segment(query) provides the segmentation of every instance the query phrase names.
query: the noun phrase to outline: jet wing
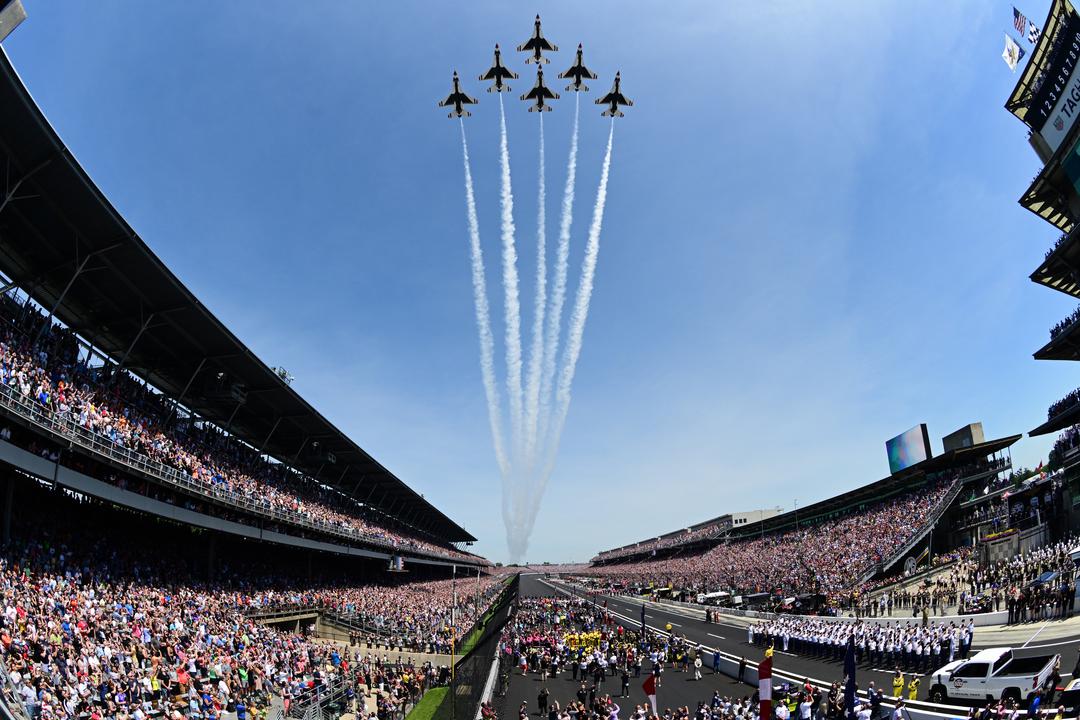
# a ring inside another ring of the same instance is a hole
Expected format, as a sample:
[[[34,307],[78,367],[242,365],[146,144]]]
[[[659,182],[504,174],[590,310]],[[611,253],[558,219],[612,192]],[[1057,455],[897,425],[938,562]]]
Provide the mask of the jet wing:
[[[620,93],[609,93],[604,96],[596,100],[594,104],[613,104],[627,106],[632,106],[633,102]]]
[[[522,44],[517,47],[517,52],[535,51],[538,47],[541,51],[552,52],[557,52],[559,47],[551,43],[544,38],[532,37],[526,43]]]
[[[438,106],[443,107],[458,103],[463,104],[478,104],[477,100],[468,96],[464,93],[458,92],[460,93],[451,93],[445,100],[440,102]]]

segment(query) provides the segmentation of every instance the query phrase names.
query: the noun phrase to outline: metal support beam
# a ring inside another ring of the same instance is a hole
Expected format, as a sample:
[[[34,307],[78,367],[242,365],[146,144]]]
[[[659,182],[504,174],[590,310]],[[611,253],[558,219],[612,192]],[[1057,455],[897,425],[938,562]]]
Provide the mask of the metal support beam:
[[[266,446],[271,438],[278,427],[280,423],[283,418],[280,415],[276,420],[274,424],[264,440],[259,447],[259,454],[260,456],[264,454]]]
[[[0,212],[1,214],[9,203],[15,200],[36,197],[32,195],[20,196],[16,196],[16,194],[23,183],[39,171],[52,162],[52,156],[29,171],[13,184],[9,186],[0,205]],[[8,167],[9,173],[11,164],[9,158]]]
[[[225,432],[231,434],[231,425],[234,418],[238,411],[244,404],[242,401],[237,403],[226,424],[225,428]]]
[[[104,253],[119,246],[121,243],[115,243],[101,249],[88,253],[78,265],[75,272],[70,279],[64,289],[51,308],[46,321],[39,330],[37,335],[34,340],[35,345],[39,342],[45,329],[50,327],[56,311],[62,303],[70,289],[78,278],[84,271],[89,260],[97,255]]]
[[[142,324],[136,335],[121,358],[115,372],[114,377],[118,376],[123,369],[132,351],[140,338],[149,327],[155,315],[152,311]]]
[[[195,379],[204,366],[207,358],[203,357],[200,361],[197,367],[185,385],[179,396],[175,399],[168,415],[165,420],[164,424],[168,424],[171,419],[173,413],[178,405],[182,402]]]
[[[292,458],[291,465],[295,466],[296,462],[297,462],[300,455],[306,446],[311,436],[305,436],[303,441],[296,453]]]
[[[82,273],[91,257],[91,255],[87,255],[77,266],[75,271],[62,292],[50,310],[46,321],[39,329],[33,343],[35,346],[39,341],[46,328],[51,328],[52,321],[56,310],[63,301],[76,280]]]

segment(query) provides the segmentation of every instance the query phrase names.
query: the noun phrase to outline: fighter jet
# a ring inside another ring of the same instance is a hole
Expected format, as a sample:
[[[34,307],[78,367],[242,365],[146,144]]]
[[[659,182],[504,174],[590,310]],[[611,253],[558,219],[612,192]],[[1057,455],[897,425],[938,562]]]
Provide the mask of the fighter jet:
[[[624,113],[618,110],[618,106],[633,106],[633,102],[624,96],[620,89],[620,74],[618,71],[615,76],[613,88],[609,93],[594,102],[599,105],[610,105],[608,109],[602,112],[602,116],[615,117],[623,117]]]
[[[438,107],[446,107],[452,105],[453,109],[448,115],[449,118],[471,116],[471,113],[463,109],[463,105],[470,104],[477,104],[477,100],[469,96],[460,90],[458,75],[456,71],[453,74],[453,91],[442,101],[438,103]]]
[[[494,53],[494,62],[492,67],[478,78],[482,81],[494,81],[493,85],[486,89],[489,93],[493,91],[497,92],[508,91],[511,89],[509,85],[504,84],[504,79],[517,79],[519,76],[502,65],[501,60],[501,52],[498,44],[496,43]]]
[[[566,71],[559,75],[560,78],[573,78],[573,82],[565,88],[568,91],[587,91],[590,89],[583,83],[583,79],[597,79],[597,75],[586,68],[583,64],[582,55],[583,53],[582,44],[578,44],[575,63]]]
[[[537,111],[542,112],[547,111],[551,111],[552,106],[544,101],[559,98],[558,94],[553,92],[544,85],[542,68],[538,68],[536,84],[530,91],[525,94],[521,95],[521,100],[530,100],[536,102],[528,107],[529,112]]]
[[[530,52],[533,54],[526,59],[526,63],[549,63],[548,59],[542,56],[542,51],[554,52],[558,52],[558,47],[548,41],[542,36],[540,15],[537,14],[534,24],[534,35],[525,43],[517,47],[517,51],[522,52]]]

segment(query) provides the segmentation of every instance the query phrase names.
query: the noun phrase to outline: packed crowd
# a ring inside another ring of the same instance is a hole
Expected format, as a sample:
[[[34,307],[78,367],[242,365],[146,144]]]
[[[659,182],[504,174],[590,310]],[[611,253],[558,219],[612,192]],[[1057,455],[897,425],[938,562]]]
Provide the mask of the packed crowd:
[[[409,583],[393,586],[368,586],[335,590],[322,593],[319,599],[322,606],[332,611],[347,625],[358,628],[358,638],[373,633],[392,650],[406,650],[449,653],[455,637],[460,641],[463,633],[477,618],[477,600],[481,609],[488,607],[502,586],[502,579],[495,576]],[[454,624],[450,620],[450,609],[456,605],[457,613]]]
[[[347,690],[348,702],[357,718],[366,718],[370,720],[402,720],[428,689],[448,684],[450,677],[449,665],[436,666],[429,661],[418,664],[413,660],[400,657],[392,661],[384,654],[381,658],[377,653],[365,652],[350,647],[346,656],[351,653],[353,673]],[[376,708],[371,715],[365,716],[366,699],[371,699]]]
[[[617,625],[605,611],[579,598],[550,597],[542,598],[519,598],[517,606],[500,639],[500,650],[506,663],[522,675],[535,674],[541,683],[537,701],[539,715],[564,720],[617,720],[621,711],[617,701],[630,696],[631,679],[650,674],[659,685],[664,671],[689,674],[695,680],[701,679],[705,653],[701,647],[676,633],[668,637],[651,634],[643,637],[638,631]],[[747,695],[740,701],[714,696],[713,703],[703,702],[697,708],[710,707],[717,712],[708,716],[717,720],[750,719],[757,710]],[[687,716],[689,708],[662,709],[640,704],[627,714],[633,719],[664,718],[671,720]],[[574,695],[564,698],[553,697],[549,684],[557,688],[572,687]],[[530,715],[525,702],[519,709],[519,718],[525,720]],[[568,681],[559,686],[554,682],[561,677]]]
[[[1048,420],[1051,420],[1076,406],[1080,401],[1080,387],[1049,406],[1047,413]]]
[[[267,462],[255,449],[230,437],[213,426],[178,416],[171,402],[125,372],[115,372],[113,366],[91,367],[80,351],[76,337],[59,325],[48,325],[44,315],[12,302],[5,295],[0,305],[0,389],[35,405],[52,418],[58,428],[78,427],[179,472],[213,496],[228,499],[299,524],[354,537],[360,541],[462,560],[477,558],[444,543],[433,542],[403,528],[389,529],[384,518],[375,518],[355,500],[291,470],[284,464]]]
[[[76,718],[98,720],[145,720],[149,718],[216,720],[224,711],[235,712],[238,720],[260,717],[276,695],[286,706],[320,688],[354,683],[356,671],[364,673],[363,685],[383,691],[381,699],[390,708],[404,700],[416,673],[368,660],[351,659],[338,646],[313,639],[304,633],[283,632],[258,622],[258,616],[270,609],[364,606],[424,639],[434,648],[449,633],[452,597],[443,581],[389,589],[297,581],[251,563],[241,572],[223,568],[214,582],[194,582],[182,557],[159,546],[124,543],[98,523],[55,522],[31,517],[0,554],[0,651],[15,688],[35,718]],[[475,596],[459,597],[454,633],[460,638],[479,614]],[[494,591],[484,586],[478,601],[489,602]]]
[[[1073,311],[1073,312],[1050,329],[1050,338],[1053,340],[1079,320],[1080,320],[1080,307],[1079,307]]]
[[[612,579],[617,578],[627,582],[671,584],[694,592],[728,588],[749,592],[783,589],[785,593],[802,592],[836,593],[857,584],[861,577],[904,545],[934,513],[953,487],[947,480],[866,506],[838,518],[826,520],[795,530],[722,544],[698,555],[619,565],[592,567],[588,573]]]
[[[1050,466],[1059,467],[1062,465],[1066,455],[1076,448],[1080,443],[1080,426],[1072,426],[1061,433],[1055,441],[1055,443],[1049,455]]]
[[[619,548],[598,553],[593,561],[606,561],[659,550],[693,543],[699,541],[721,537],[728,527],[725,523],[718,521],[693,530],[688,529],[664,536],[643,541]]]
[[[981,564],[970,549],[960,554],[951,566],[939,573],[932,573],[918,582],[893,588],[876,595],[865,594],[861,607],[863,617],[883,617],[910,611],[913,616],[924,612],[928,615],[967,614],[1008,610],[1008,623],[1014,623],[1068,617],[1072,612],[1072,598],[1074,589],[1070,551],[1077,544],[1077,538],[1071,538],[1016,556],[1009,560],[986,565]],[[1058,573],[1057,577],[1038,582],[1047,573]]]
[[[858,617],[866,617],[891,615],[894,608],[902,608],[923,607],[923,604],[914,601],[917,595],[916,585],[904,585],[905,579],[911,574],[905,568],[900,573],[866,582],[846,595],[839,595],[835,598],[838,607],[853,610]],[[954,565],[968,560],[974,556],[974,547],[964,546],[932,556],[929,562],[930,569]],[[894,585],[899,586],[882,592],[876,592]],[[940,573],[933,577],[943,577]]]
[[[1058,248],[1062,246],[1069,237],[1069,233],[1064,233],[1059,236],[1052,246],[1048,249],[1045,255],[1045,258],[1048,259]]]

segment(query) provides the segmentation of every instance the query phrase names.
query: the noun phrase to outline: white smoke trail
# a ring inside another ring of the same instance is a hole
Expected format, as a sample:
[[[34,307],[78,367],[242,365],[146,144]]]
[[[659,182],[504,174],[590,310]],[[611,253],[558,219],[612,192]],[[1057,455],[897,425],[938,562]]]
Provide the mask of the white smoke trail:
[[[567,340],[562,359],[556,391],[554,420],[547,446],[547,459],[538,477],[531,501],[531,512],[526,514],[527,527],[524,532],[525,539],[531,534],[537,511],[551,473],[569,408],[572,384],[579,356],[590,303],[599,251],[599,241],[603,218],[612,153],[614,122],[613,117],[610,131],[585,251],[580,282],[568,325]]]
[[[500,93],[501,220],[502,256],[504,289],[505,331],[508,400],[511,430],[511,449],[514,465],[518,464],[521,454],[522,395],[522,360],[517,262],[515,243],[515,228],[513,218],[513,199],[507,133],[502,97]]]
[[[539,113],[539,160],[538,183],[537,238],[536,289],[531,343],[527,374],[525,401],[523,469],[527,475],[534,462],[536,441],[543,347],[544,320],[547,301],[546,296],[547,273],[546,264],[546,205],[545,150],[543,113]]]
[[[491,327],[485,275],[468,149],[463,120],[459,119],[461,129],[469,237],[475,311],[480,345],[480,363],[496,459],[505,483],[509,473],[509,463],[506,455],[501,425],[499,391],[496,383],[494,365],[494,341]]]
[[[575,109],[573,127],[563,199],[550,309],[547,316],[540,395],[540,418],[536,435],[542,443],[547,437],[551,411],[551,393],[554,380],[563,306],[565,298],[568,269],[569,245],[575,195],[579,121],[580,93],[575,93]]]

